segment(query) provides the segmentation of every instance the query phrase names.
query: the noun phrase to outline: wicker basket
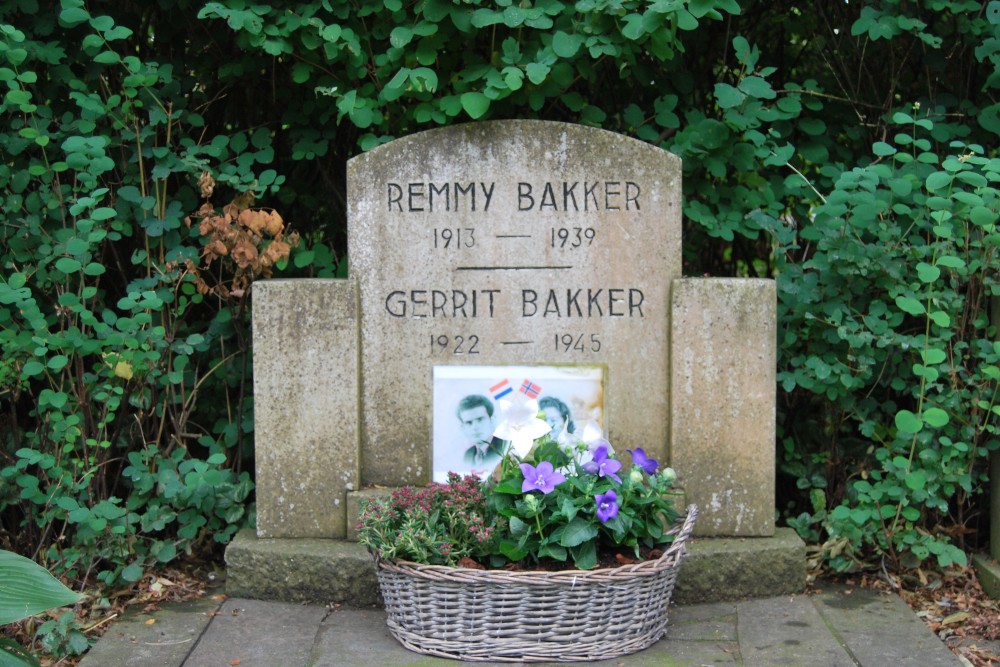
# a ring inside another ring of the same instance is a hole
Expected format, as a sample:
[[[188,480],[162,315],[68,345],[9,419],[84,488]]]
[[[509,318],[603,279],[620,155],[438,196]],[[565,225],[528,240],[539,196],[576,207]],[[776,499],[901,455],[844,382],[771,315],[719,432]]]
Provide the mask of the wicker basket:
[[[658,559],[615,568],[557,571],[523,571],[481,570],[398,561],[376,561],[379,582],[388,615],[388,630],[409,650],[436,656],[473,661],[514,662],[545,661],[586,661],[614,658],[644,649],[664,636],[667,629],[668,607],[681,563],[686,554],[685,543],[693,528],[698,509],[692,504],[670,532],[676,537],[663,555]]]

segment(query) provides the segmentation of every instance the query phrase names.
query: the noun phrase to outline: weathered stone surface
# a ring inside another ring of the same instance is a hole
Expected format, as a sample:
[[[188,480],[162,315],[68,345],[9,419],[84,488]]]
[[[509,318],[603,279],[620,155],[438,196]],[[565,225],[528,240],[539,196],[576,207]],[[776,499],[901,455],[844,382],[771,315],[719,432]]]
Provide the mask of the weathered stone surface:
[[[972,557],[972,563],[975,569],[981,585],[985,592],[996,600],[1000,600],[1000,563],[994,558],[987,554],[974,554]]]
[[[222,604],[220,597],[165,604],[162,608],[152,613],[141,612],[136,608],[114,623],[88,652],[78,664],[79,667],[181,667]]]
[[[699,538],[688,541],[689,556],[683,563],[675,588],[674,599],[680,604],[748,599],[798,593],[804,590],[806,579],[806,561],[805,544],[791,528],[778,528],[772,538]]]
[[[346,492],[359,487],[358,417],[357,310],[356,288],[352,282],[340,280],[277,280],[255,282],[253,294],[254,377],[257,532],[260,537],[344,537],[346,533]]]
[[[348,166],[349,266],[360,287],[363,391],[362,478],[366,484],[395,485],[427,482],[431,476],[431,420],[432,370],[437,365],[606,365],[604,404],[607,434],[624,448],[640,445],[653,455],[664,456],[667,442],[669,294],[671,280],[680,275],[680,160],[648,144],[596,129],[558,123],[516,120],[469,124],[424,132],[390,142],[352,159]],[[556,344],[564,334],[581,343],[567,350]]]
[[[743,660],[745,665],[785,665],[797,667],[855,667],[856,663],[825,626],[823,619],[808,597],[804,596],[789,600],[776,598],[748,601],[738,605],[738,632]]]
[[[671,337],[671,423],[670,460],[690,501],[701,508],[695,534],[709,536],[768,536],[774,533],[775,487],[776,300],[775,284],[769,280],[699,278],[674,280]]]
[[[920,667],[953,667],[961,663],[958,659],[924,622],[915,616],[908,605],[898,595],[882,593],[858,587],[827,583],[823,585],[823,592],[813,597],[812,601],[827,626],[847,649],[856,661],[864,665],[890,665]],[[773,635],[774,627],[767,627],[764,631]]]
[[[339,603],[362,607],[379,604],[378,584],[372,560],[365,549],[356,543],[339,540],[309,539],[258,539],[250,529],[239,532],[226,550],[227,578],[226,591],[232,596],[290,602]]]
[[[261,601],[246,599],[238,600],[230,599],[223,606],[218,616],[207,630],[184,665],[189,666],[230,665],[241,665],[245,667],[287,667],[307,664],[319,625],[327,611],[321,607]]]
[[[343,665],[382,665],[396,667],[445,667],[458,664],[455,660],[435,657],[409,651],[393,638],[386,627],[385,613],[381,611],[350,611],[333,611],[322,624],[309,665],[313,667],[339,667]],[[704,638],[699,640],[671,639],[674,628],[672,623],[666,638],[640,652],[613,659],[582,663],[550,662],[530,663],[539,667],[554,667],[558,665],[576,665],[594,667],[700,667],[707,665],[736,665],[739,655],[739,647],[735,640],[735,616],[731,620],[733,640]],[[511,662],[475,662],[483,667],[500,667]],[[363,636],[366,641],[358,641],[358,636]]]

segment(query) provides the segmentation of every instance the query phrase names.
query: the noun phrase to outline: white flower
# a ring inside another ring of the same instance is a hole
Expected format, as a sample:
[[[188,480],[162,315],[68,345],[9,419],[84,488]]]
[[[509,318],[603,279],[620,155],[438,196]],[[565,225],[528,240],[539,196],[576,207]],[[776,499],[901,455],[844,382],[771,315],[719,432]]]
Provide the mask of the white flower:
[[[594,421],[588,421],[583,427],[582,432],[570,434],[565,431],[560,435],[559,442],[565,453],[581,465],[585,464],[593,460],[593,453],[602,445],[606,447],[609,455],[615,452],[609,441],[605,439],[601,427]]]
[[[511,447],[518,456],[522,458],[528,454],[533,446],[534,440],[550,432],[551,427],[545,420],[538,417],[539,409],[537,400],[524,398],[522,393],[515,400],[499,399],[499,406],[501,420],[494,433],[494,437],[511,442]]]

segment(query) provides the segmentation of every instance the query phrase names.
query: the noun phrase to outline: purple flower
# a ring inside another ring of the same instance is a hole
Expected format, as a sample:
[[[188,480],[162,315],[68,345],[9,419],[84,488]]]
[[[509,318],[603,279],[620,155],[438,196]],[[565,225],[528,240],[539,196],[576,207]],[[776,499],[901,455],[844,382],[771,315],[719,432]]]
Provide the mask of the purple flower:
[[[627,450],[632,456],[633,460],[633,464],[641,468],[642,470],[651,475],[655,473],[658,467],[658,461],[648,457],[642,448],[638,447],[634,450]]]
[[[564,482],[566,478],[563,474],[554,471],[553,466],[549,461],[543,461],[536,467],[526,463],[519,464],[524,477],[522,488],[522,492],[526,493],[535,490],[541,491],[545,495],[553,491],[556,486]]]
[[[620,477],[616,474],[623,465],[617,460],[608,458],[608,450],[606,446],[601,445],[594,451],[592,460],[583,465],[583,469],[590,474],[594,474],[600,477],[608,476],[621,483]]]
[[[610,520],[616,517],[619,509],[617,502],[617,495],[614,490],[610,490],[603,494],[594,495],[597,506],[596,512],[597,516],[602,523],[606,523]]]

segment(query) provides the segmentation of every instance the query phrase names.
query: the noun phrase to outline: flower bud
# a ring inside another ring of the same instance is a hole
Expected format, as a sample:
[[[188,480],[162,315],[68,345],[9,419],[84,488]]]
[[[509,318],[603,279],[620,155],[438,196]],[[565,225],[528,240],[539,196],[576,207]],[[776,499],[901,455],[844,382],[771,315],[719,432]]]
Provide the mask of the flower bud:
[[[629,474],[630,479],[633,484],[641,484],[643,480],[643,475],[641,470],[637,467],[633,466]]]
[[[529,510],[533,511],[537,511],[539,504],[539,500],[537,496],[532,494],[529,494],[524,497],[524,501]]]
[[[663,469],[660,473],[662,477],[666,482],[671,483],[676,480],[677,476],[675,471],[672,467],[668,467]]]

